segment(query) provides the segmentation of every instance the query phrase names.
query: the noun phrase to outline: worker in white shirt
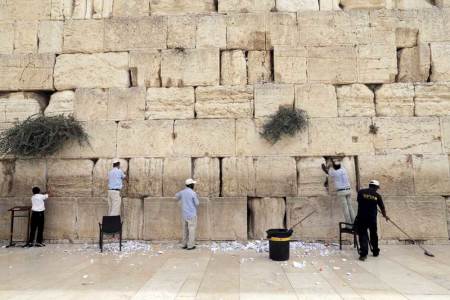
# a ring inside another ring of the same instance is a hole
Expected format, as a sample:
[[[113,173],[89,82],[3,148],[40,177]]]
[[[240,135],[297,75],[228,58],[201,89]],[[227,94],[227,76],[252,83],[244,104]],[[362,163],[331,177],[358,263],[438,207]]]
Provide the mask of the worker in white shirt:
[[[114,216],[121,215],[121,190],[123,187],[123,181],[126,176],[124,172],[120,169],[120,161],[116,158],[113,162],[113,168],[108,174],[108,216]]]
[[[33,187],[32,190],[33,195],[31,198],[32,205],[31,224],[31,228],[29,238],[27,244],[23,247],[33,247],[33,243],[35,247],[42,247],[46,245],[43,242],[44,218],[45,207],[45,203],[44,201],[48,199],[48,194],[41,194],[40,187]],[[34,243],[36,232],[37,230],[36,245]]]

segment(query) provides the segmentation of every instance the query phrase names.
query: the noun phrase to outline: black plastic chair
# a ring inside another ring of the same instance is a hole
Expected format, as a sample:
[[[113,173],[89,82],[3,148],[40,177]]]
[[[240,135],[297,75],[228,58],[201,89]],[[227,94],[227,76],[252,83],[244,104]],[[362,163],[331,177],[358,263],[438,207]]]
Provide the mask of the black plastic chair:
[[[357,233],[355,229],[354,228],[354,224],[343,222],[339,222],[339,247],[341,251],[342,249],[342,234],[352,234],[353,236],[353,240],[354,248],[358,248],[357,249],[359,253],[359,245],[357,239]],[[350,228],[347,227],[352,227]]]
[[[104,234],[119,234],[119,248],[121,252],[122,240],[122,227],[123,223],[121,220],[120,216],[103,216],[102,223],[99,223],[99,246],[102,253],[103,251],[103,238]]]

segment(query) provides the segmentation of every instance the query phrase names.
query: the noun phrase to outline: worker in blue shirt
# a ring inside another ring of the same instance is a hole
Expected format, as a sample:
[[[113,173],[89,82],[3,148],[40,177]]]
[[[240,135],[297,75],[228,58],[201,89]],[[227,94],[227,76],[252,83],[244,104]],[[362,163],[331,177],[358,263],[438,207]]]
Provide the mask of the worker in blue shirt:
[[[113,162],[113,169],[109,171],[108,176],[108,216],[114,216],[121,215],[121,190],[123,187],[123,181],[126,176],[124,172],[120,169],[120,161],[116,158]]]
[[[181,202],[182,217],[183,231],[183,238],[182,242],[183,246],[183,249],[191,250],[195,249],[195,235],[197,223],[197,209],[199,205],[199,200],[197,194],[194,190],[194,186],[196,183],[196,181],[190,178],[185,181],[186,187],[175,195],[177,200]]]

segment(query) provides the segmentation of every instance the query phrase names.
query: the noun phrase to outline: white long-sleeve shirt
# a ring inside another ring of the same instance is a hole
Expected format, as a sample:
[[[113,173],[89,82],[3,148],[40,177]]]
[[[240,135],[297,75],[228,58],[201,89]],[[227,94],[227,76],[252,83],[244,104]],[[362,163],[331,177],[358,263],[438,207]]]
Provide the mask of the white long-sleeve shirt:
[[[44,200],[48,199],[48,194],[35,194],[31,197],[32,207],[32,211],[40,212],[45,210],[45,205]]]

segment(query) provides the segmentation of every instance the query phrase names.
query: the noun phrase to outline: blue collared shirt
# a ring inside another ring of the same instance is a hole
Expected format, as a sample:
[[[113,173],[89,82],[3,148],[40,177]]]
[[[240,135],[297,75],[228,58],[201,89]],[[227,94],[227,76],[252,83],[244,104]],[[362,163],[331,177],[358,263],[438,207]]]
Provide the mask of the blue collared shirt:
[[[124,172],[120,169],[115,167],[108,173],[108,189],[118,189],[118,190],[122,189],[123,185],[123,180],[125,177],[125,176]]]
[[[199,202],[198,198],[197,193],[190,188],[186,187],[186,188],[182,190],[176,194],[176,198],[180,201],[181,201],[182,209],[182,216],[184,220],[189,220],[196,216],[197,216],[197,207],[199,206]]]

